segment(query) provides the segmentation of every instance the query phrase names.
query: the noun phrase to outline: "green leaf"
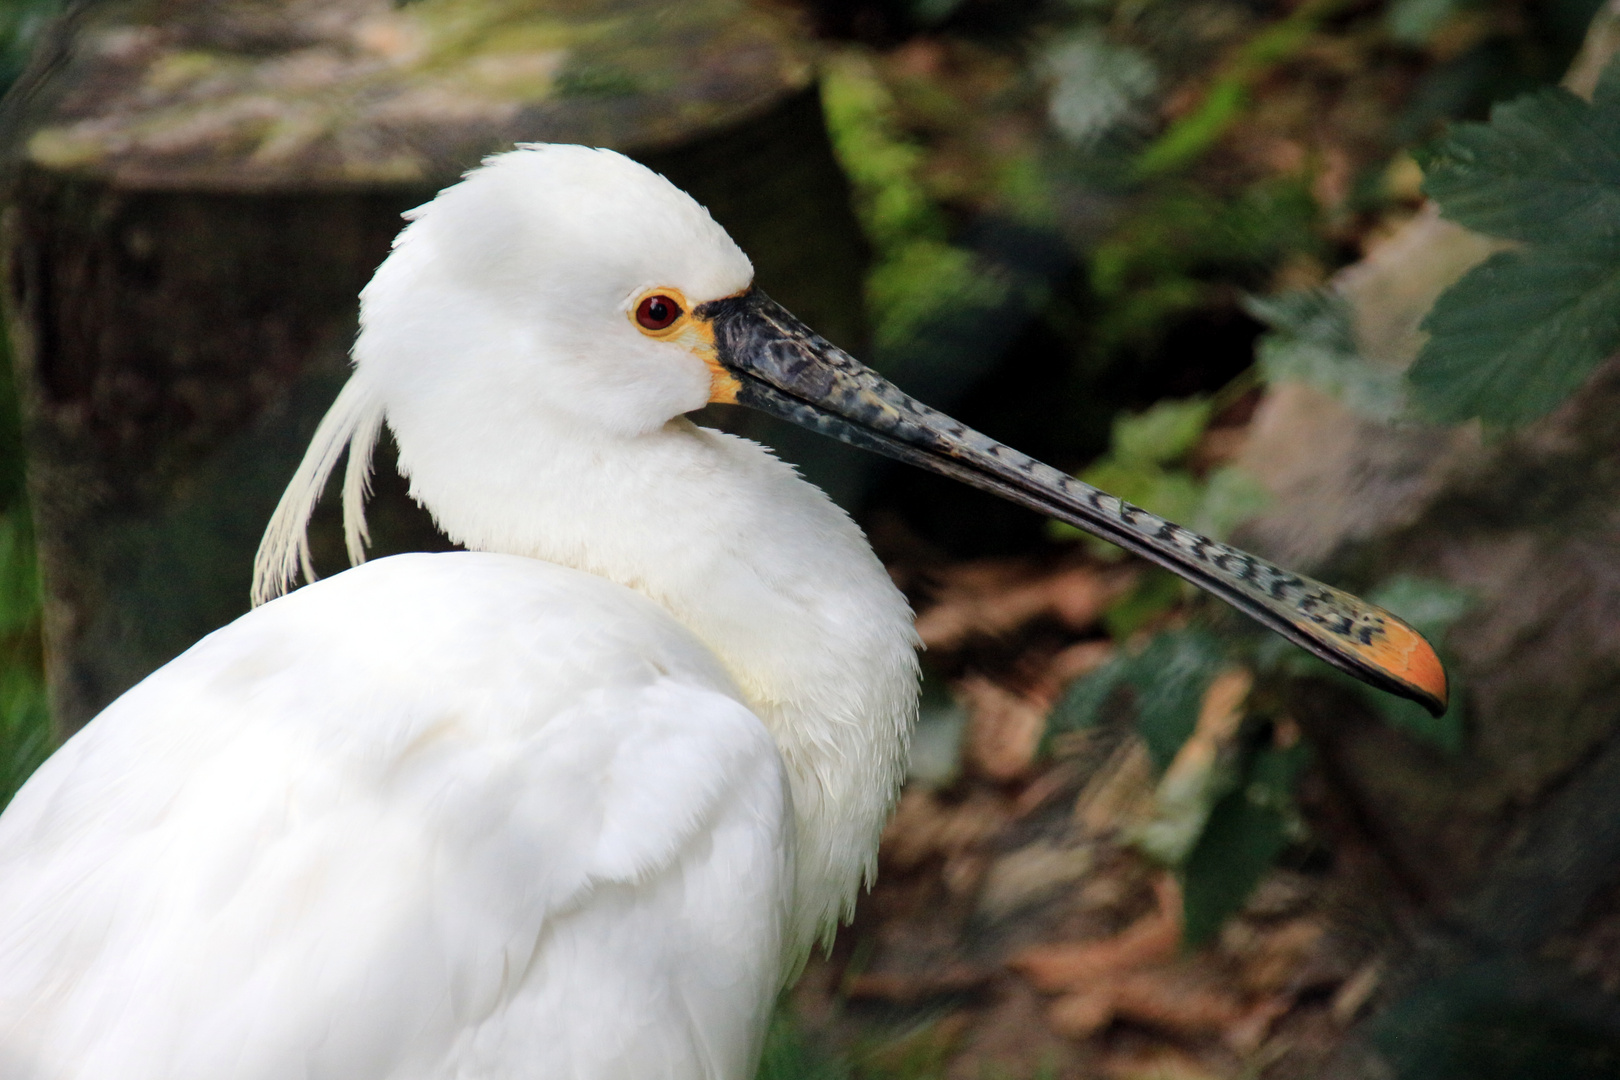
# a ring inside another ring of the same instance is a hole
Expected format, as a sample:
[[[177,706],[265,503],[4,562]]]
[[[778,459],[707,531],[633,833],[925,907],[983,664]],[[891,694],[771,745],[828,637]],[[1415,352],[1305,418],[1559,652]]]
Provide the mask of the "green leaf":
[[[1431,336],[1408,374],[1416,400],[1436,420],[1455,423],[1476,417],[1505,426],[1534,420],[1559,404],[1587,378],[1596,365],[1620,347],[1620,243],[1594,244],[1583,246],[1550,246],[1497,254],[1467,274],[1439,298],[1422,326]]]
[[[1158,634],[1140,654],[1129,660],[1125,678],[1135,689],[1139,729],[1156,769],[1163,772],[1195,728],[1201,703],[1210,683],[1227,661],[1225,652],[1215,635],[1201,629],[1185,629]]]
[[[1190,519],[1192,528],[1216,540],[1225,540],[1234,528],[1262,512],[1270,502],[1270,494],[1260,481],[1241,467],[1230,465],[1213,470],[1205,480],[1201,503],[1196,514]]]
[[[1116,657],[1087,675],[1071,683],[1047,719],[1047,734],[1079,730],[1095,726],[1101,721],[1104,709],[1115,693],[1124,683],[1128,670],[1128,659]]]
[[[1580,386],[1596,365],[1620,347],[1620,66],[1610,61],[1590,105],[1563,88],[1547,88],[1494,108],[1489,124],[1458,124],[1425,157],[1425,188],[1448,217],[1478,231],[1531,245],[1523,250],[1499,253],[1471,271],[1441,296],[1422,326],[1431,335],[1409,375],[1415,399],[1434,419],[1452,423],[1474,418],[1505,425],[1525,423],[1547,413]]]
[[[1457,124],[1426,154],[1424,191],[1438,201],[1445,216],[1481,233],[1534,243],[1585,243],[1620,233],[1620,105],[1608,84],[1592,106],[1564,88],[1550,87],[1494,107],[1489,123]]]
[[[1215,805],[1198,841],[1182,868],[1186,944],[1193,947],[1210,940],[1229,916],[1240,910],[1255,886],[1288,844],[1296,814],[1293,801],[1294,784],[1309,755],[1303,743],[1284,751],[1267,747],[1253,754],[1244,781]]]
[[[1108,701],[1121,686],[1128,685],[1134,689],[1139,732],[1143,736],[1157,769],[1164,770],[1193,730],[1207,685],[1227,662],[1224,650],[1216,637],[1200,628],[1162,632],[1136,655],[1121,655],[1071,685],[1048,719],[1049,730],[1075,730],[1097,724]]]
[[[1154,619],[1180,603],[1184,597],[1183,585],[1177,576],[1152,566],[1144,571],[1141,578],[1130,591],[1110,605],[1103,617],[1104,626],[1115,641],[1124,641]]]
[[[920,180],[925,152],[900,128],[895,101],[868,57],[850,52],[831,54],[822,66],[821,97],[829,137],[841,167],[853,187],[854,206],[864,230],[882,257],[895,247],[920,239],[943,241],[948,231],[945,220]]]
[[[1268,298],[1250,297],[1243,304],[1246,311],[1272,328],[1257,345],[1257,357],[1263,378],[1269,383],[1290,381],[1303,382],[1333,396],[1349,408],[1369,418],[1388,420],[1404,411],[1403,373],[1396,368],[1370,363],[1360,355],[1354,337],[1350,306],[1343,296],[1330,288],[1289,292]]]
[[[870,269],[866,285],[867,302],[874,321],[873,346],[882,353],[892,353],[916,341],[931,322],[937,321],[941,313],[993,309],[1005,303],[1017,287],[1005,273],[998,273],[964,249],[929,239],[894,244],[885,258]]]
[[[1450,629],[1477,602],[1470,591],[1440,580],[1412,575],[1400,575],[1385,582],[1367,594],[1367,599],[1397,615],[1426,637],[1437,643]]]
[[[847,1063],[817,1047],[803,1034],[785,1007],[777,1010],[769,1027],[756,1080],[850,1080],[854,1072]]]
[[[1195,397],[1186,399],[1161,401],[1140,414],[1119,417],[1114,421],[1111,444],[1112,455],[1121,460],[1165,465],[1182,460],[1197,444],[1211,420],[1212,405],[1207,398]]]
[[[1385,16],[1385,24],[1391,36],[1402,44],[1416,46],[1427,44],[1435,33],[1462,5],[1460,0],[1394,0],[1387,10]]]

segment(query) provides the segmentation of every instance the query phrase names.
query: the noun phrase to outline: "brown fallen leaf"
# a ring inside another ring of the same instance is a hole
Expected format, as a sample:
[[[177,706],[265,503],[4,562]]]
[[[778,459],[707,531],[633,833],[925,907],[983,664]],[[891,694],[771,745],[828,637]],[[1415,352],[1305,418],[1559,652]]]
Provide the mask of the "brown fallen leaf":
[[[1102,1074],[1110,1080],[1222,1080],[1223,1073],[1184,1051],[1171,1047],[1158,1046],[1143,1048],[1134,1048],[1109,1054],[1101,1063]]]
[[[1341,1026],[1347,1026],[1355,1020],[1376,991],[1383,977],[1383,959],[1374,959],[1358,970],[1339,987],[1330,1004],[1329,1013],[1333,1020]]]
[[[976,792],[967,799],[956,803],[948,802],[925,788],[913,787],[906,790],[883,833],[880,852],[885,863],[901,870],[913,869],[936,857],[950,858],[986,841],[997,833],[1011,817],[1006,802],[989,792]]]
[[[1113,657],[1117,648],[1111,640],[1087,640],[1070,645],[1054,655],[1048,663],[1046,675],[1061,687],[1096,670]],[[1051,694],[1055,701],[1059,689],[1055,686]]]
[[[1154,884],[1159,909],[1136,922],[1114,937],[1097,941],[1036,946],[1014,956],[1008,964],[1039,989],[1049,992],[1085,989],[1121,972],[1170,959],[1175,955],[1182,936],[1182,912],[1180,890],[1173,877],[1165,873]]]
[[[992,979],[992,972],[960,965],[914,974],[888,973],[863,973],[848,981],[843,988],[845,997],[858,1000],[879,1000],[905,1004],[975,989]]]
[[[1061,846],[1042,839],[999,857],[987,869],[983,887],[977,898],[976,910],[979,915],[990,920],[1004,919],[1021,908],[1034,904],[1082,879],[1093,870],[1096,861],[1093,849],[1089,845]]]
[[[970,676],[956,685],[958,697],[970,712],[963,755],[966,763],[980,774],[993,781],[1002,783],[1021,778],[1034,763],[1046,725],[1046,707],[980,676]]]
[[[1107,1027],[1115,1017],[1115,994],[1112,986],[1103,985],[1063,995],[1050,1006],[1047,1013],[1048,1024],[1054,1032],[1067,1038],[1080,1039],[1088,1038]]]
[[[1082,832],[1087,836],[1100,837],[1113,833],[1129,831],[1149,818],[1153,810],[1154,770],[1146,745],[1139,737],[1131,737],[1120,744],[1081,792],[1076,801],[1074,817]]]
[[[1032,779],[1017,796],[1010,811],[1015,819],[1026,817],[1073,784],[1082,772],[1075,762],[1059,762]]]
[[[1272,997],[1249,1001],[1235,995],[1229,987],[1213,981],[1207,974],[1183,967],[1127,972],[1113,986],[1115,1016],[1190,1040],[1215,1035],[1239,1054],[1251,1052],[1263,1042],[1276,1018],[1286,1012],[1290,1003],[1284,998]]]
[[[1297,918],[1257,935],[1241,955],[1242,965],[1240,980],[1245,989],[1258,994],[1275,993],[1296,985],[1312,955],[1318,951],[1327,935],[1327,926],[1317,918]]]
[[[1054,1031],[1071,1038],[1088,1038],[1117,1020],[1129,1021],[1192,1042],[1215,1036],[1236,1053],[1247,1054],[1260,1047],[1275,1020],[1289,1009],[1287,998],[1273,997],[1250,1001],[1234,995],[1228,988],[1214,981],[1210,973],[1186,966],[1165,966],[1124,972],[1101,978],[1096,984],[1059,997],[1048,1010],[1048,1021]]]
[[[956,565],[947,572],[933,604],[922,611],[916,621],[916,630],[928,649],[949,650],[958,648],[972,636],[1001,636],[1041,617],[1054,617],[1074,630],[1084,630],[1095,624],[1103,611],[1134,582],[1135,574],[1129,568],[1099,567],[1092,565],[1069,566],[1055,572],[1031,576],[1027,567],[1015,563],[987,562]]]

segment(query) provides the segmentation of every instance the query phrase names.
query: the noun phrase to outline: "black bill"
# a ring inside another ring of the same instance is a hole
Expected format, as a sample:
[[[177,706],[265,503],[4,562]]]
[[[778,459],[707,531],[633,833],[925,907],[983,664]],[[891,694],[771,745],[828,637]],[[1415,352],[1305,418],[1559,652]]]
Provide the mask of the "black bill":
[[[739,381],[736,403],[762,410],[834,438],[949,476],[1090,532],[1154,562],[1220,598],[1330,664],[1367,683],[1419,703],[1438,716],[1447,708],[1447,684],[1443,667],[1427,641],[1399,618],[1358,598],[1171,523],[1002,445],[913,399],[872,370],[818,336],[760,290],[701,305],[693,313],[713,327],[719,363]]]

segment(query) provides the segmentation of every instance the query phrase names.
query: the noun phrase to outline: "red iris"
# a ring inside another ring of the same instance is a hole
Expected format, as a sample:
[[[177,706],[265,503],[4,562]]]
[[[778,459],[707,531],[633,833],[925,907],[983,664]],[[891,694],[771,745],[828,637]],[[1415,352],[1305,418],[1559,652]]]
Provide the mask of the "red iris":
[[[636,311],[637,322],[644,328],[655,331],[667,328],[681,316],[682,310],[674,300],[665,295],[658,294],[643,298]]]

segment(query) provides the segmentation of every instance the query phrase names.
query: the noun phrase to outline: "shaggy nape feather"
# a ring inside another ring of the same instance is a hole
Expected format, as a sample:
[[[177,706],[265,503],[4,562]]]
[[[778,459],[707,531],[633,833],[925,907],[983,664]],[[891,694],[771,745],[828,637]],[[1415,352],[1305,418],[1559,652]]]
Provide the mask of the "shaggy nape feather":
[[[351,565],[363,564],[369,536],[363,508],[369,494],[373,451],[384,421],[383,403],[358,373],[351,377],[318,427],[298,468],[278,504],[256,554],[251,601],[257,607],[296,587],[300,572],[306,581],[316,581],[308,540],[308,524],[338,460],[348,450],[342,501],[346,547]]]

